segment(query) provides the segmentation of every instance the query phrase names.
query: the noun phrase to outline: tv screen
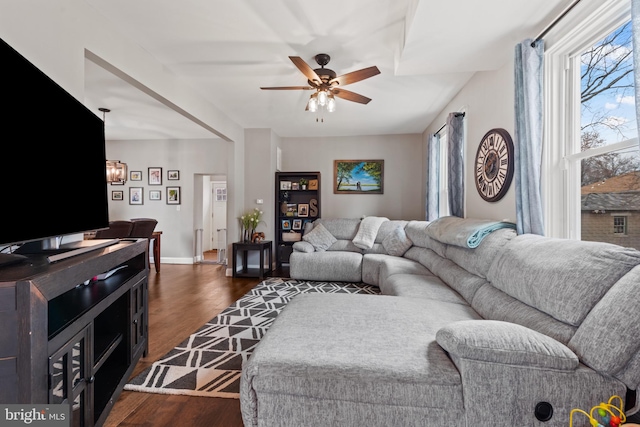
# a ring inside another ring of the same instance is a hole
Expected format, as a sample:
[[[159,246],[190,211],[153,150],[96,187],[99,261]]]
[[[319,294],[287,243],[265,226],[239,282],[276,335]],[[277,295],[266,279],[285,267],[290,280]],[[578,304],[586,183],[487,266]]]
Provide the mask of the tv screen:
[[[3,87],[0,99],[3,105],[0,121],[2,128],[3,176],[0,230],[0,244],[27,242],[108,227],[108,213],[104,125],[101,119],[12,48],[0,38],[0,74]]]

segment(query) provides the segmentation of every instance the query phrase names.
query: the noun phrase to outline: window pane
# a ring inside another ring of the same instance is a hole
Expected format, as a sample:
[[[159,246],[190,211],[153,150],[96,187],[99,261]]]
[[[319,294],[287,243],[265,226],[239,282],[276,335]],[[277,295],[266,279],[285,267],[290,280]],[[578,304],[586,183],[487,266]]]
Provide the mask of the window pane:
[[[581,151],[633,138],[638,135],[635,108],[631,23],[630,22],[617,29],[585,51],[581,56]]]
[[[640,151],[637,147],[583,159],[581,163],[582,182],[581,195],[581,240],[586,240],[607,242],[640,249]]]

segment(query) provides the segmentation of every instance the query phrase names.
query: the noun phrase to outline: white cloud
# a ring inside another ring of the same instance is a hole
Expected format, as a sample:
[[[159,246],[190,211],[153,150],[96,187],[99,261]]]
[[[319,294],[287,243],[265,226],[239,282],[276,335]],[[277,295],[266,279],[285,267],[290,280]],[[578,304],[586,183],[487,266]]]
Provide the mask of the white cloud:
[[[633,105],[635,104],[635,97],[633,96],[624,96],[618,95],[616,99],[616,102],[621,103],[619,104]]]
[[[604,106],[604,108],[608,110],[612,110],[618,108],[619,104],[613,103],[606,103]]]
[[[629,119],[622,117],[613,116],[609,116],[604,119],[603,124],[604,124],[610,127],[615,127],[623,125],[628,122],[629,122]]]

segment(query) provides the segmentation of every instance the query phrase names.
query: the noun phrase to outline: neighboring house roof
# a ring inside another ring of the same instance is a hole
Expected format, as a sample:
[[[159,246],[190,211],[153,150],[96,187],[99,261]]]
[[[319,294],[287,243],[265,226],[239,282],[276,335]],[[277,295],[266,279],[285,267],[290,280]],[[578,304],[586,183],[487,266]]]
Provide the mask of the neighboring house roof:
[[[586,185],[581,188],[581,194],[598,193],[613,193],[629,191],[636,191],[640,190],[640,171],[635,171],[629,173],[609,178],[604,181]]]
[[[582,194],[581,199],[581,211],[594,211],[598,210],[611,211],[633,211],[640,210],[640,191],[627,191],[625,192],[596,193]]]

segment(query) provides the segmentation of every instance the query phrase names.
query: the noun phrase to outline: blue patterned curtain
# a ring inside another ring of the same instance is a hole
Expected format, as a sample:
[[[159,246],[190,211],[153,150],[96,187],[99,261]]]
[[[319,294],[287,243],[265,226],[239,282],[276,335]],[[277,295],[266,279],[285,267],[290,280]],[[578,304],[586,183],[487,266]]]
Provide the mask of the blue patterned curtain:
[[[543,41],[538,41],[532,48],[532,40],[528,39],[517,45],[515,50],[515,170],[517,234],[531,233],[544,236],[543,211],[542,207],[541,182],[543,107],[543,58],[544,52]]]
[[[464,113],[449,113],[446,123],[448,134],[447,140],[448,152],[448,178],[449,190],[448,195],[450,215],[464,218],[464,160],[463,156],[464,142]]]
[[[440,182],[440,138],[439,134],[431,134],[429,137],[427,151],[427,163],[428,167],[427,172],[427,185],[425,217],[426,221],[433,221],[439,217],[439,204]]]
[[[640,51],[640,0],[632,0],[631,4],[632,24],[632,39],[634,55],[633,54],[634,62],[635,96],[636,110],[637,120],[640,125],[640,54],[635,54]]]

